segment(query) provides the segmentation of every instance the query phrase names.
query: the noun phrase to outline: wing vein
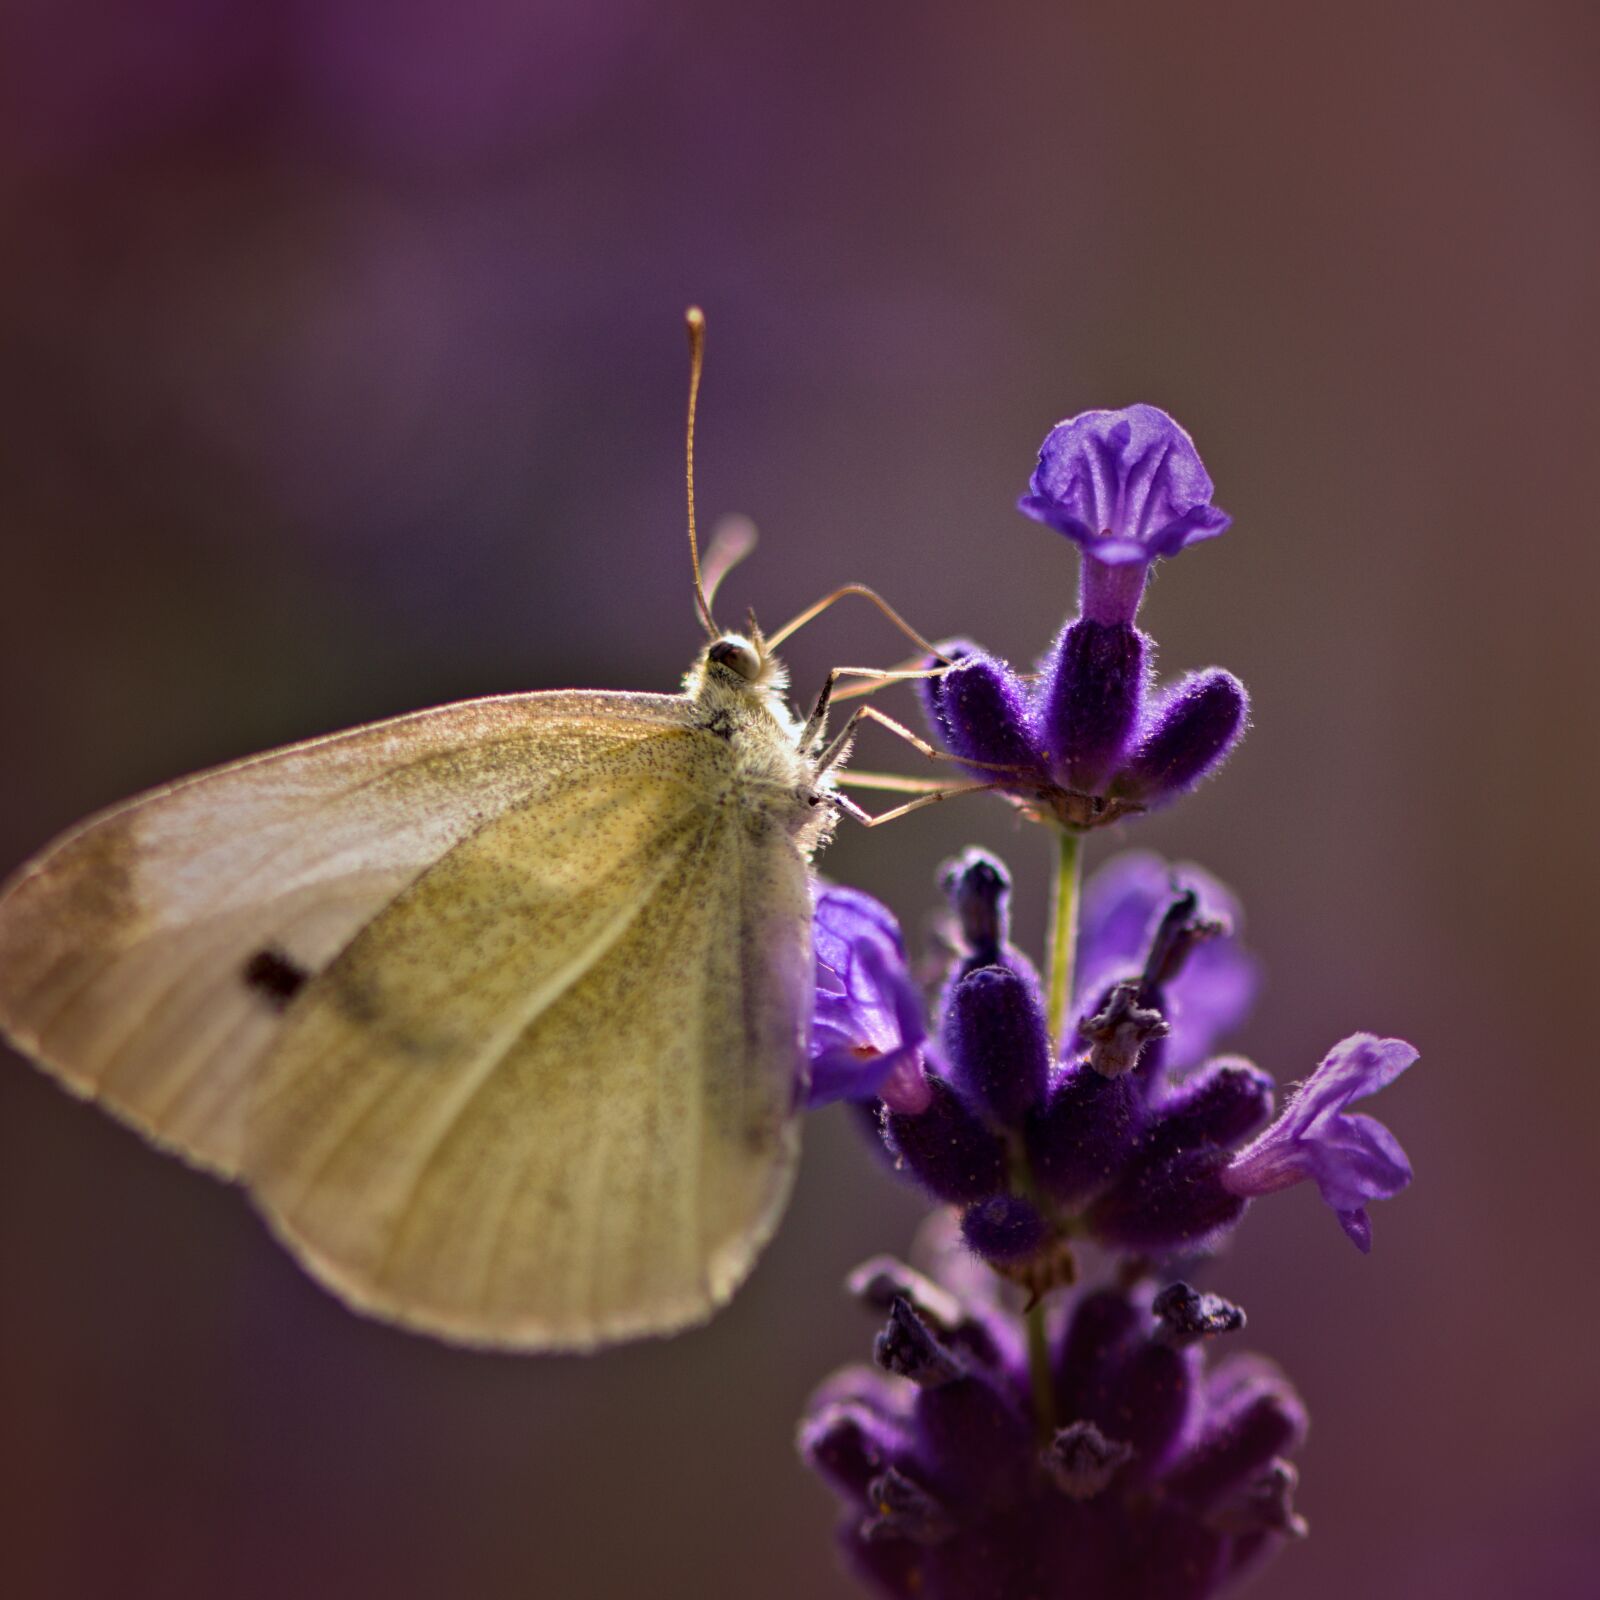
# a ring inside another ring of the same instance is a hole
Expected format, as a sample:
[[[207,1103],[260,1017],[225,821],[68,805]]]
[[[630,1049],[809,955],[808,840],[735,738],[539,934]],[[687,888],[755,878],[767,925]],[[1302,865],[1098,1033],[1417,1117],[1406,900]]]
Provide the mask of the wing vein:
[[[485,1267],[485,1282],[480,1295],[486,1302],[492,1293],[492,1285],[501,1278],[512,1218],[517,1213],[528,1186],[528,1172],[532,1155],[531,1149],[518,1163],[516,1178],[497,1217]],[[689,836],[686,860],[682,864],[687,890],[682,899],[685,915],[679,919],[681,924],[698,901],[693,891],[695,876],[700,871],[719,830],[713,825]],[[589,1206],[586,1239],[575,1246],[572,1258],[574,1265],[593,1258],[593,1244],[600,1221],[600,1206]],[[658,1072],[651,1077],[656,1126],[659,1130],[662,1099],[668,1075]],[[592,1273],[586,1292],[590,1319],[594,1320],[599,1283]],[[610,1166],[610,1142],[597,1139],[596,1146],[604,1145],[604,1164]],[[604,1182],[604,1167],[594,1181]],[[670,948],[670,941],[663,940],[663,948]],[[640,898],[641,910],[648,897]]]
[[[677,859],[675,851],[665,850],[646,893],[627,902],[584,949],[579,958],[567,963],[535,992],[534,1002],[520,1010],[511,1024],[503,1026],[484,1042],[435,1122],[434,1129],[409,1179],[375,1275],[377,1281],[383,1281],[435,1159],[489,1083],[509,1052],[533,1022],[601,960],[627,932]]]

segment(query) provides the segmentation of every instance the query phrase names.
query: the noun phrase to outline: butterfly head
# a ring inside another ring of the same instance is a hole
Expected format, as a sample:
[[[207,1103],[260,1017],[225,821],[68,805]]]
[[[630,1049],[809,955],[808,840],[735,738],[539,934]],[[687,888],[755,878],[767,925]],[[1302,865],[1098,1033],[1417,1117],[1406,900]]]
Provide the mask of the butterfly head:
[[[778,657],[768,646],[759,629],[753,626],[741,633],[720,630],[705,646],[684,678],[683,691],[713,718],[720,710],[737,718],[759,708],[787,728],[793,717],[786,704],[788,672]]]
[[[755,683],[761,681],[764,665],[761,653],[752,642],[737,635],[726,635],[711,643],[707,649],[707,660],[709,664],[729,670],[746,682]]]
[[[752,626],[749,634],[723,633],[708,644],[702,658],[702,671],[705,677],[734,687],[745,686],[760,690],[783,690],[787,681],[786,671],[775,654],[768,649],[759,629]]]

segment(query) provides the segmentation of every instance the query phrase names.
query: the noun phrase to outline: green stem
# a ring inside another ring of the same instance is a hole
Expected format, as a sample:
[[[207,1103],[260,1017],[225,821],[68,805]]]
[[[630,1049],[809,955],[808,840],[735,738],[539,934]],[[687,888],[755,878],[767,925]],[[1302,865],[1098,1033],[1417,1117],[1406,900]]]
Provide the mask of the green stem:
[[[1046,1323],[1044,1296],[1040,1295],[1025,1312],[1026,1342],[1035,1428],[1036,1442],[1041,1450],[1049,1445],[1055,1430],[1055,1406],[1054,1383]],[[1012,1147],[1010,1165],[1010,1185],[1013,1192],[1021,1195],[1044,1211],[1047,1204],[1035,1181],[1024,1147],[1018,1140]]]
[[[1049,977],[1048,998],[1048,1020],[1051,1033],[1059,1051],[1064,1045],[1068,1010],[1071,1000],[1076,950],[1082,851],[1082,834],[1062,828],[1058,832],[1059,851],[1053,889],[1048,954]]]
[[[1061,828],[1058,834],[1058,856],[1053,886],[1048,951],[1048,1023],[1058,1051],[1063,1046],[1073,985],[1081,878],[1081,835]],[[1026,1337],[1036,1436],[1041,1449],[1049,1444],[1056,1427],[1054,1382],[1046,1321],[1046,1308],[1043,1296],[1025,1313]],[[1013,1160],[1013,1186],[1027,1197],[1040,1200],[1025,1155],[1018,1149]]]

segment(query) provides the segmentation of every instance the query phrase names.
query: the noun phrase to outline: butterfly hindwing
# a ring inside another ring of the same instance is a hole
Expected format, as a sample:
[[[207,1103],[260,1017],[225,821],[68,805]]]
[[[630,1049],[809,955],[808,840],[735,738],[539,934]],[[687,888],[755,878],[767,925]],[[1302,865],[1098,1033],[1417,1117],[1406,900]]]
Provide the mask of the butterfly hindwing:
[[[794,1096],[804,1034],[810,903],[804,859],[790,841],[730,804],[706,805],[725,746],[711,734],[691,733],[617,756],[581,788],[511,811],[461,844],[369,926],[297,1005],[260,1071],[246,1154],[246,1176],[275,1226],[317,1275],[361,1308],[458,1338],[535,1348],[574,1348],[679,1327],[709,1315],[743,1278],[787,1197],[796,1151]]]

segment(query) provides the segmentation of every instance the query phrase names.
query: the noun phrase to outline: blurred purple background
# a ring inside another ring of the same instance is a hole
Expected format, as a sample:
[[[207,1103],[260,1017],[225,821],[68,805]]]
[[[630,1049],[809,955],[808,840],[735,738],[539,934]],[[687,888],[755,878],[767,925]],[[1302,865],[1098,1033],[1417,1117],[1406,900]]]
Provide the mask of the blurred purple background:
[[[1600,1153],[1600,1079],[1582,1009],[1595,981],[1594,484],[1600,339],[1600,23],[1588,3],[1284,6],[520,4],[510,0],[13,0],[0,17],[0,541],[12,614],[0,640],[0,870],[94,807],[186,770],[326,729],[476,692],[578,684],[670,689],[696,646],[679,512],[684,304],[701,300],[712,322],[701,436],[702,509],[749,511],[765,538],[723,605],[777,622],[844,578],[875,583],[928,633],[966,632],[1027,661],[1073,606],[1073,551],[1010,509],[1048,424],[1085,406],[1155,401],[1192,429],[1235,528],[1163,571],[1144,612],[1170,670],[1224,663],[1253,689],[1256,729],[1219,782],[1122,838],[1202,861],[1241,891],[1270,984],[1243,1047],[1286,1082],[1356,1027],[1410,1036],[1424,1060],[1379,1107],[1415,1159],[1415,1189],[1375,1212],[1376,1250],[1360,1259],[1309,1191],[1263,1203],[1204,1281],[1248,1306],[1251,1344],[1283,1361],[1314,1415],[1300,1498],[1314,1532],[1254,1589],[1261,1598],[1593,1596],[1600,1581],[1600,1294],[1588,1262]],[[881,1172],[838,1111],[817,1116],[793,1213],[747,1289],[706,1331],[593,1359],[519,1360],[459,1352],[356,1319],[303,1279],[236,1194],[186,1171],[8,1057],[0,1074],[0,1589],[27,1597],[567,1597],[845,1596],[830,1553],[831,1501],[794,1460],[790,1434],[807,1389],[871,1337],[836,1285],[860,1256],[905,1246],[922,1206]],[[968,840],[1001,849],[1021,878],[1021,934],[1038,947],[1048,843],[981,799],[837,841],[826,870],[889,898],[913,931],[935,907],[935,864]],[[786,651],[804,691],[836,660],[893,661],[901,642],[865,608],[843,607]],[[890,739],[867,736],[861,762],[906,765]]]

